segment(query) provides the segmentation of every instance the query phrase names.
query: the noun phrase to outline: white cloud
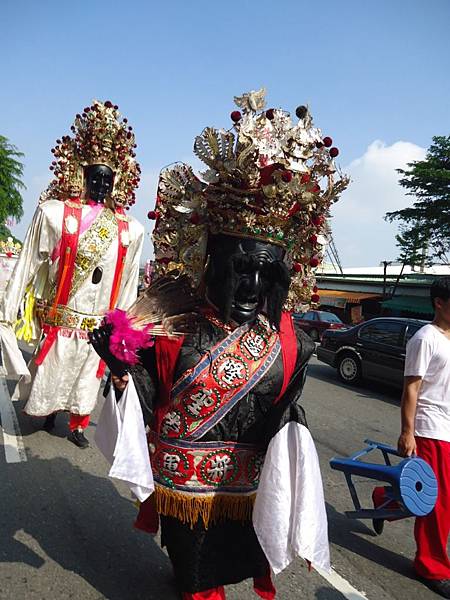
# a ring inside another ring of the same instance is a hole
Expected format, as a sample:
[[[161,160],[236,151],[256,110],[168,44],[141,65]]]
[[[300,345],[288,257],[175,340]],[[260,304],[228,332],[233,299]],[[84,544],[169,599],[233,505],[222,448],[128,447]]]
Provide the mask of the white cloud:
[[[385,222],[383,218],[386,212],[403,208],[412,204],[413,198],[405,195],[405,191],[398,183],[399,175],[395,169],[406,167],[407,163],[425,158],[426,150],[410,142],[398,141],[389,146],[378,139],[370,144],[365,153],[342,170],[352,178],[348,189],[332,209],[332,227],[334,240],[343,266],[370,266],[377,265],[383,260],[395,260],[399,252],[395,244],[395,235],[398,231],[398,224]]]

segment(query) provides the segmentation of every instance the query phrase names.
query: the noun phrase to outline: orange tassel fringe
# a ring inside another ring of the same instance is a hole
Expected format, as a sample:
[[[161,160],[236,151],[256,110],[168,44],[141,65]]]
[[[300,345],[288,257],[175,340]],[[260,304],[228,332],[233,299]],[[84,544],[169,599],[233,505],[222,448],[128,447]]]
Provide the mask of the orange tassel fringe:
[[[237,495],[217,494],[212,495],[188,494],[166,488],[157,484],[153,495],[157,512],[162,515],[174,517],[193,528],[200,518],[207,529],[210,524],[227,519],[245,522],[251,520],[256,493],[245,495],[241,494]]]

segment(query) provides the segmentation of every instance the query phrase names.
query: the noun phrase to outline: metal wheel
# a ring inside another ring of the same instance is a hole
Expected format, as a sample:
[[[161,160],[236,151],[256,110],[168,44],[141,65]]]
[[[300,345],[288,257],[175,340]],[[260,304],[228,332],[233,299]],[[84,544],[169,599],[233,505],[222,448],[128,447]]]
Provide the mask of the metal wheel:
[[[340,379],[346,383],[351,384],[357,383],[361,378],[361,366],[359,358],[354,354],[349,353],[342,356],[339,360],[337,368]]]

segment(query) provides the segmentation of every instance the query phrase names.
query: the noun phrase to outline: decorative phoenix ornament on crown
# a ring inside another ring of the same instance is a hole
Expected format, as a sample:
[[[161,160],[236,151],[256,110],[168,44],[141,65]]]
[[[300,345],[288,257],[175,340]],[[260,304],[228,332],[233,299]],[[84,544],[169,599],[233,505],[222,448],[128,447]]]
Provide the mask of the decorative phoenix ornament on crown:
[[[140,167],[135,158],[135,138],[132,128],[127,123],[127,118],[121,119],[117,104],[113,105],[110,101],[102,102],[94,100],[91,106],[85,108],[82,114],[77,114],[71,129],[73,136],[66,135],[57,140],[57,145],[52,150],[54,159],[50,167],[55,177],[41,197],[41,202],[51,198],[63,200],[81,196],[83,189],[84,168],[90,165],[99,164],[107,165],[114,173],[114,182],[111,198],[116,205],[129,206],[135,203],[135,190],[140,180]]]
[[[339,154],[330,137],[323,137],[320,130],[314,126],[307,106],[299,106],[296,110],[297,122],[284,110],[273,108],[265,110],[265,89],[235,97],[235,102],[242,112],[236,110],[231,113],[234,128],[225,130],[208,127],[195,139],[194,152],[208,168],[199,179],[187,164],[178,163],[163,170],[160,175],[156,208],[148,216],[157,220],[153,235],[157,271],[159,275],[187,274],[194,289],[200,285],[205,264],[208,234],[225,234],[258,239],[279,245],[286,249],[285,261],[290,269],[292,279],[286,306],[286,310],[301,310],[311,303],[318,303],[313,270],[321,263],[325,239],[324,235],[329,209],[349,183],[349,178],[338,172],[333,159]]]

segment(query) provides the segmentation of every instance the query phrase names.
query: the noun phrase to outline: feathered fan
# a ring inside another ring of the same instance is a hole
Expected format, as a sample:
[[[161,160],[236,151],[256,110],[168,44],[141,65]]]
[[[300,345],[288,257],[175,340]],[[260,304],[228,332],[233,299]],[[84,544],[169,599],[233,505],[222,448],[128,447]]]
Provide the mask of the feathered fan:
[[[132,306],[126,311],[115,309],[108,312],[105,318],[106,323],[112,326],[112,331],[110,339],[110,350],[119,359],[128,364],[136,364],[139,359],[137,355],[138,350],[152,346],[154,342],[154,336],[163,336],[176,337],[190,331],[199,314],[195,312],[199,305],[199,298],[193,293],[186,276],[182,276],[176,279],[169,277],[162,277],[158,279],[143,292]]]

